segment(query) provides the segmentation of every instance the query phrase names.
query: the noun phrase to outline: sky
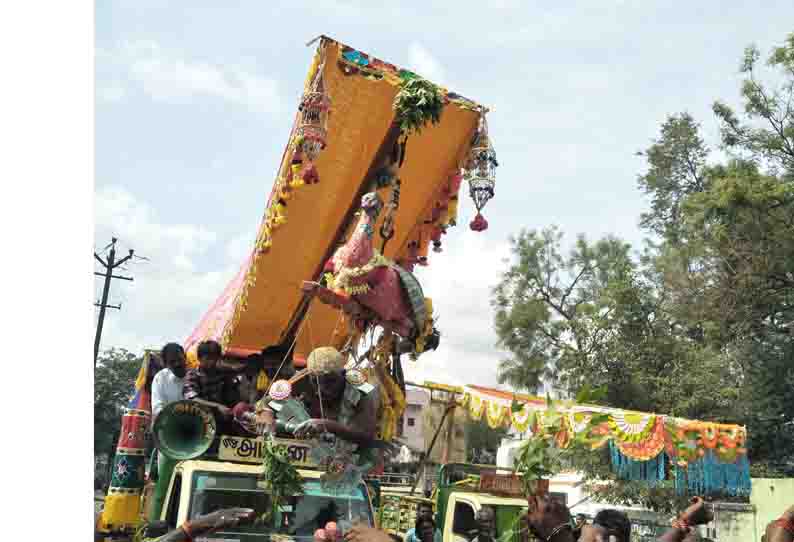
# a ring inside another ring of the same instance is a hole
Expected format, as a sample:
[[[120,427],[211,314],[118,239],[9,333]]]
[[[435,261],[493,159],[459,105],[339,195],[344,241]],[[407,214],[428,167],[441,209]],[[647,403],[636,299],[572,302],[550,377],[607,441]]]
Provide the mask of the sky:
[[[766,0],[758,5],[736,1],[667,2],[619,0],[592,2],[487,1],[359,2],[350,1],[182,2],[112,0],[96,3],[95,220],[94,250],[102,254],[113,235],[123,256],[131,248],[144,259],[132,259],[121,273],[135,277],[133,282],[113,281],[108,303],[122,305],[122,310],[107,310],[101,348],[122,347],[136,352],[186,338],[250,252],[293,120],[314,49],[304,45],[321,33],[418,74],[492,108],[487,120],[499,161],[495,197],[483,211],[491,227],[479,234],[467,228],[475,210],[462,189],[459,223],[444,239],[443,253],[431,254],[430,265],[417,273],[440,318],[442,346],[405,367],[408,380],[497,385],[496,366],[505,355],[497,349],[489,294],[509,258],[509,235],[557,224],[571,241],[579,232],[591,239],[614,233],[639,248],[644,237],[637,220],[648,205],[635,182],[645,165],[635,153],[648,147],[667,115],[687,110],[701,123],[706,142],[717,147],[718,130],[710,108],[716,98],[738,106],[739,62],[744,47],[755,42],[765,53],[793,30],[794,2]],[[96,280],[96,301],[101,297],[102,280]]]

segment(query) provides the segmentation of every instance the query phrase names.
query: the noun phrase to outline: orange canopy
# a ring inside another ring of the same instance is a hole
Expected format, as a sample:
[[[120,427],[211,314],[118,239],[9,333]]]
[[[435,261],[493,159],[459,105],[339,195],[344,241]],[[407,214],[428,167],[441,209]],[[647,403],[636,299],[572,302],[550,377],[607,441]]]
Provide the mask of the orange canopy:
[[[273,196],[289,167],[290,156],[288,144],[271,193],[255,247],[239,272],[186,341],[189,356],[200,341],[210,338],[220,341],[228,353],[247,356],[268,346],[296,340],[295,356],[299,363],[314,347],[331,344],[341,346],[348,338],[347,326],[339,311],[305,296],[300,287],[303,280],[318,280],[323,264],[353,225],[351,219],[368,176],[386,144],[397,136],[392,105],[401,81],[416,76],[323,36],[320,40],[306,83],[307,90],[319,71],[322,75],[324,88],[331,102],[326,147],[315,162],[320,178],[320,183],[303,186],[295,190],[286,207],[286,222],[276,227],[271,219],[279,197]],[[452,175],[458,173],[479,122],[481,105],[441,88],[446,103],[439,123],[410,136],[404,163],[400,169],[401,190],[394,235],[385,248],[384,255],[392,260],[404,257],[412,240],[420,245],[420,253],[426,253],[431,231],[442,221],[450,218],[447,214],[434,222],[430,220],[433,208],[444,196]],[[374,241],[379,250],[382,241],[376,232]]]

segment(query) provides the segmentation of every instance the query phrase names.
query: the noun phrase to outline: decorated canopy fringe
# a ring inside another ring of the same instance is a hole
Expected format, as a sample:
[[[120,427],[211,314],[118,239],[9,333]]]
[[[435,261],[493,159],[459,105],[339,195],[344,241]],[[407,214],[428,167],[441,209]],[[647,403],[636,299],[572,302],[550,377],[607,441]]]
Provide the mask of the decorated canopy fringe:
[[[565,415],[565,430],[576,435],[587,428],[589,418],[594,414],[608,414],[608,421],[591,430],[590,436],[596,439],[595,448],[600,448],[611,443],[617,453],[633,461],[655,461],[664,452],[675,464],[685,467],[706,457],[721,463],[734,463],[746,461],[746,428],[742,426],[689,420],[656,414],[629,411],[591,405],[574,405],[560,408]],[[511,427],[521,433],[534,430],[529,426],[532,411],[541,417],[546,409],[546,401],[541,398],[470,385],[462,388],[462,397],[459,403],[473,420],[485,420],[491,428]],[[563,435],[560,441],[568,441]]]

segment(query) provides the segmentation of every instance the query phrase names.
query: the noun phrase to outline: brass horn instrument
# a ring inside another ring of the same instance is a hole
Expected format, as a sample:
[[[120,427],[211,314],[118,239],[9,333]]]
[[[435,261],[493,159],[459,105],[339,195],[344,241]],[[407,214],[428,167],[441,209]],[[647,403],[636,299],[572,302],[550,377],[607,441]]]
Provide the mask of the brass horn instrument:
[[[217,432],[216,420],[212,412],[208,409],[190,400],[181,400],[166,405],[157,416],[154,423],[152,432],[155,445],[160,452],[167,457],[174,460],[186,460],[198,457],[205,453],[211,446]]]

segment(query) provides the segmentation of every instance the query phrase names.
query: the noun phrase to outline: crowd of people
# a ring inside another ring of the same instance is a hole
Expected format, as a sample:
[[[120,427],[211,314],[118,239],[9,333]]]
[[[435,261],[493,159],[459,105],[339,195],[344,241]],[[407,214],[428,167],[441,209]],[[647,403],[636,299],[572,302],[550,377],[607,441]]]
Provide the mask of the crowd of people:
[[[270,383],[278,379],[288,379],[296,374],[289,350],[278,346],[270,347],[241,361],[231,361],[225,358],[221,345],[217,341],[207,340],[197,346],[198,367],[188,369],[185,351],[178,343],[167,343],[160,352],[164,367],[153,378],[151,390],[153,419],[157,417],[168,404],[185,399],[195,401],[215,414],[219,435],[252,436],[241,422],[267,392]],[[292,395],[301,401],[310,417],[295,427],[280,428],[302,439],[326,431],[363,448],[375,445],[377,432],[377,415],[380,402],[377,385],[368,386],[366,392],[350,393],[349,387],[362,388],[346,374],[343,357],[339,356],[338,360],[312,373],[312,377],[301,380],[293,386]],[[345,404],[354,394],[357,398],[349,405]],[[158,457],[158,464],[162,468],[163,457]]]
[[[152,411],[155,419],[169,403],[185,399],[195,401],[214,412],[222,434],[239,434],[241,426],[233,422],[242,412],[250,411],[266,391],[260,380],[264,374],[268,382],[276,378],[290,378],[295,372],[288,353],[277,347],[267,349],[241,363],[224,360],[221,346],[216,341],[204,341],[197,348],[198,366],[187,370],[185,351],[178,343],[168,343],[161,351],[164,368],[155,375],[152,385]],[[537,540],[549,542],[630,542],[631,521],[624,513],[610,509],[600,511],[589,525],[581,516],[574,520],[566,506],[558,501],[547,497],[531,497],[526,515],[522,516],[518,530],[518,539],[522,542]],[[341,423],[337,415],[341,409],[347,384],[343,366],[337,366],[305,382],[304,387],[293,391],[303,401],[312,418],[293,429],[297,435],[306,436],[322,431],[331,432],[347,440],[361,444],[373,441],[376,431],[376,400],[362,402],[347,423]],[[402,538],[368,526],[355,526],[342,536],[333,524],[315,534],[315,542],[332,542],[343,539],[349,542],[441,542],[441,533],[435,523],[432,504],[422,503],[418,506],[415,526]],[[163,542],[177,542],[251,520],[254,512],[247,509],[227,509],[195,519],[157,539]],[[697,526],[709,523],[714,518],[703,499],[695,498],[690,506],[679,515],[666,533],[659,538],[659,542],[689,542],[706,539],[699,537]],[[767,526],[763,542],[794,542],[794,505],[778,519]],[[484,506],[477,514],[477,528],[468,542],[493,542],[497,539],[494,510]]]
[[[560,502],[546,496],[528,498],[528,511],[521,519],[518,529],[518,537],[521,542],[536,540],[548,542],[630,542],[631,526],[629,518],[623,513],[616,510],[603,510],[596,516],[591,524],[573,520],[568,508]],[[249,509],[229,509],[217,511],[195,519],[157,539],[160,542],[182,542],[253,520],[254,511]],[[686,509],[679,514],[665,534],[658,538],[658,542],[693,542],[705,539],[700,536],[697,527],[712,522],[714,516],[702,498],[696,497]],[[397,542],[400,538],[373,527],[357,524],[343,534],[334,522],[315,533],[314,542]],[[439,542],[441,538],[433,519],[431,507],[423,506],[418,512],[414,528],[405,535],[404,542]],[[794,506],[790,506],[778,519],[769,523],[762,538],[763,542],[794,542]],[[486,507],[478,514],[477,533],[471,542],[497,542],[493,510]]]
[[[231,422],[234,416],[234,409],[239,405],[253,405],[261,394],[257,391],[256,380],[260,371],[275,375],[277,354],[265,352],[261,355],[253,356],[244,363],[234,363],[224,360],[221,345],[215,341],[205,341],[197,346],[198,367],[187,369],[186,355],[182,346],[176,343],[165,344],[160,353],[164,368],[156,373],[152,382],[152,413],[155,419],[167,404],[184,399],[192,400],[208,408],[213,412],[225,431],[235,433],[239,430]]]

